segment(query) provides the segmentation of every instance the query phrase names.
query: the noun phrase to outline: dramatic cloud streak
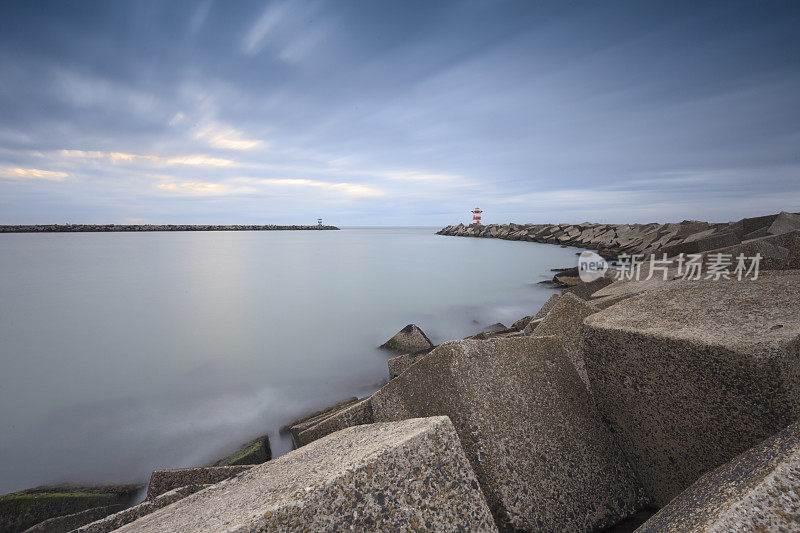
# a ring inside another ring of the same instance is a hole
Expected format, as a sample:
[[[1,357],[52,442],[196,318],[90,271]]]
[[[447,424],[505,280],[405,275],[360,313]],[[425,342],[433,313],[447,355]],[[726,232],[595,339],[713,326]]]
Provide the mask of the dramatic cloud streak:
[[[781,209],[800,210],[800,103],[796,92],[800,81],[800,7],[791,2],[672,2],[661,5],[633,1],[550,3],[508,2],[304,2],[248,0],[241,2],[144,0],[130,3],[87,2],[73,3],[6,2],[0,8],[0,223],[113,222],[130,219],[158,222],[307,223],[321,216],[335,224],[444,224],[467,220],[469,209],[480,204],[488,221],[659,221],[689,218],[724,220]]]

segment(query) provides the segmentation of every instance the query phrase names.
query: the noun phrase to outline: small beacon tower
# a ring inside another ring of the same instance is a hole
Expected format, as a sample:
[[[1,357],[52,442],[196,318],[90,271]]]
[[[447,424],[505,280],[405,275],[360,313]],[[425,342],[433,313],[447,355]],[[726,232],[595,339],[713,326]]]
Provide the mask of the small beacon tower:
[[[481,224],[481,214],[483,211],[479,208],[476,207],[471,213],[473,213],[473,221],[472,225],[476,226],[480,226]]]
[[[319,227],[321,227],[323,225],[322,220],[322,218],[318,218],[317,221],[318,228]]]

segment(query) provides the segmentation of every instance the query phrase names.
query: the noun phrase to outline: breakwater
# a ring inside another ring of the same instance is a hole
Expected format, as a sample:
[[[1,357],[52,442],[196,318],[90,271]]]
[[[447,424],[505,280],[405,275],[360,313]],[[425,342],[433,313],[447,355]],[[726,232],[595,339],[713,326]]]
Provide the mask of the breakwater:
[[[578,224],[495,224],[478,226],[461,224],[448,226],[436,233],[441,235],[508,239],[581,247],[598,250],[602,256],[614,257],[620,253],[649,255],[658,252],[673,256],[682,253],[693,254],[731,247],[747,243],[767,244],[758,251],[774,255],[786,255],[770,245],[775,245],[787,250],[790,246],[777,236],[800,229],[800,213],[781,212],[777,214],[742,219],[737,221],[721,223],[685,220],[677,223],[617,224],[582,223]]]
[[[325,225],[197,225],[180,225],[168,224],[164,225],[144,224],[129,225],[109,224],[68,224],[62,225],[52,224],[50,225],[0,225],[0,233],[43,233],[66,232],[153,232],[176,231],[273,231],[296,230],[338,230],[338,227]]]

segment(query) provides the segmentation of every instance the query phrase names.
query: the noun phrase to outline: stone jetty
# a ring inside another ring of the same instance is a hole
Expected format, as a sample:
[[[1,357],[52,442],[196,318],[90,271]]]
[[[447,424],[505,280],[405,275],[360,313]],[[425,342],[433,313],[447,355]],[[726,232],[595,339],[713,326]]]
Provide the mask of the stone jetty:
[[[734,222],[714,223],[695,221],[685,221],[677,223],[619,224],[602,224],[585,222],[577,224],[494,224],[477,226],[460,224],[443,228],[437,233],[441,235],[492,238],[574,246],[598,250],[601,255],[615,258],[618,253],[643,254],[665,253],[669,256],[700,253],[746,245],[742,251],[749,245],[751,250],[758,251],[780,265],[788,259],[794,238],[800,235],[800,213],[782,212],[774,215],[743,219]]]
[[[144,224],[67,224],[63,225],[51,224],[49,225],[0,225],[0,233],[54,233],[77,232],[154,232],[177,231],[262,231],[295,230],[338,230],[339,228],[334,226],[306,225],[178,225],[170,224],[166,225]]]
[[[83,507],[72,515],[33,527],[75,527],[82,533],[126,532],[355,530],[360,531],[605,531],[770,531],[800,531],[800,268],[800,229],[792,212],[717,225],[696,222],[623,228],[594,225],[579,228],[541,227],[560,244],[583,246],[602,239],[605,251],[711,254],[721,250],[761,253],[767,260],[757,278],[681,277],[677,261],[665,262],[665,276],[621,280],[613,268],[594,281],[582,282],[575,269],[560,269],[556,275],[565,288],[509,326],[495,325],[468,337],[434,346],[418,325],[405,326],[385,348],[391,380],[369,397],[348,399],[282,428],[291,434],[296,449],[277,459],[266,461],[267,443],[260,437],[218,464],[232,464],[244,456],[262,464],[155,471],[144,503],[87,524],[92,518],[115,511],[105,499]],[[512,233],[529,241],[533,227],[517,226]],[[490,237],[508,238],[510,234],[485,229]]]

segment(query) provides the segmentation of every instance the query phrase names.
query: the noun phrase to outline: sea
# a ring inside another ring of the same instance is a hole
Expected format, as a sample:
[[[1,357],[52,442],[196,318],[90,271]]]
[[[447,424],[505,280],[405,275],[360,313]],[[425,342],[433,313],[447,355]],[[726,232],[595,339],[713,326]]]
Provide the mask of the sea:
[[[434,235],[437,228],[359,228],[330,231],[281,231],[0,234],[0,493],[55,483],[102,484],[146,482],[152,469],[206,465],[259,435],[269,434],[274,457],[291,451],[291,441],[278,431],[281,426],[303,415],[349,397],[371,394],[388,378],[387,360],[394,355],[377,348],[407,324],[418,324],[434,343],[466,337],[496,322],[507,325],[536,311],[554,291],[538,283],[552,277],[551,269],[577,265],[577,249],[537,243]]]

